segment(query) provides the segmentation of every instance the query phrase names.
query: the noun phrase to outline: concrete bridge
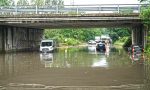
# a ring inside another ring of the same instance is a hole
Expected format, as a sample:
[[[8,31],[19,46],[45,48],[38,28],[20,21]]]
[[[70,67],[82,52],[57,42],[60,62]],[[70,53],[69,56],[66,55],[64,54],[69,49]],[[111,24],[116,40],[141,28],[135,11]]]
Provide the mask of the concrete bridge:
[[[127,27],[132,30],[132,44],[139,44],[145,46],[146,42],[147,31],[144,27],[142,21],[139,17],[140,7],[143,6],[147,6],[144,4],[124,4],[118,5],[110,4],[106,4],[104,5],[76,5],[70,6],[66,5],[62,7],[58,6],[38,6],[40,7],[34,6],[17,6],[1,7],[0,12],[0,50],[3,51],[10,51],[15,50],[13,51],[24,50],[33,50],[37,49],[40,41],[42,39],[43,31],[46,28],[94,28],[94,27],[98,28],[105,27],[105,28],[110,27]]]

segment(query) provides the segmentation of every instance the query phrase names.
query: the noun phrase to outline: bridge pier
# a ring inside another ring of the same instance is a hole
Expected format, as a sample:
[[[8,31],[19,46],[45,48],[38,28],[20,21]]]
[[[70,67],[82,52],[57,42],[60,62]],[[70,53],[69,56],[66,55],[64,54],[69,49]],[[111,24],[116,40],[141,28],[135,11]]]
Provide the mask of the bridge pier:
[[[43,34],[43,30],[41,29],[26,28],[20,27],[3,26],[0,26],[0,51],[4,52],[17,51],[33,50],[37,50],[40,42],[42,38]]]
[[[137,45],[143,45],[141,46],[145,47],[147,43],[147,37],[146,39],[147,35],[147,31],[142,24],[138,25],[137,25],[133,27],[132,28],[132,45],[136,44]]]

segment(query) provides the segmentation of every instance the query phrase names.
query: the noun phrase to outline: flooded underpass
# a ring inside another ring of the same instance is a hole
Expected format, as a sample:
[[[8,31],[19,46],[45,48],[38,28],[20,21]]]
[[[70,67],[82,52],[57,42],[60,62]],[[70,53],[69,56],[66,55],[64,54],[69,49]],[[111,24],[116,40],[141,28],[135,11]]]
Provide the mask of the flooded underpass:
[[[137,60],[137,59],[134,60],[129,54],[122,49],[119,49],[111,50],[109,54],[105,55],[105,53],[101,52],[88,51],[86,47],[84,48],[79,48],[75,47],[77,48],[73,48],[59,49],[53,53],[49,53],[29,52],[1,54],[0,55],[0,90],[149,90],[150,88],[150,64],[149,60],[147,56],[143,55]]]

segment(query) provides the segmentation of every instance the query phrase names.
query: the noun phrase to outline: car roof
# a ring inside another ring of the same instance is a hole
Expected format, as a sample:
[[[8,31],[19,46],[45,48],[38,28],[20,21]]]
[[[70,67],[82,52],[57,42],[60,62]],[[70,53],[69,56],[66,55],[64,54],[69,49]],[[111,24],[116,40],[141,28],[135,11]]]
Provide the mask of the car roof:
[[[53,40],[43,40],[40,42],[53,42]]]

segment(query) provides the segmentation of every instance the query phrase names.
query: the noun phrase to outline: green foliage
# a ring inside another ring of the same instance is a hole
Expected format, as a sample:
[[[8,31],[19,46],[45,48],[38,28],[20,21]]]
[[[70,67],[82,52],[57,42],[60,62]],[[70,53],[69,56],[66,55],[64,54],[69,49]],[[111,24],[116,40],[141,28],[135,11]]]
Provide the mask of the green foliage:
[[[112,38],[113,42],[113,43],[117,41],[118,40],[120,39],[118,38],[129,37],[131,35],[131,31],[127,28],[110,28],[105,30],[104,29],[103,34],[110,34],[108,35]]]
[[[123,47],[130,47],[132,45],[132,41],[131,37],[127,37],[129,38],[126,38],[126,40],[123,45]]]
[[[68,45],[77,45],[81,42],[79,40],[72,38],[66,38],[65,44],[66,43]]]
[[[143,19],[148,19],[149,21],[150,15],[150,6],[145,8],[143,7],[141,12],[140,14],[140,17]]]
[[[32,5],[36,5],[39,6],[44,5],[44,0],[31,0]]]
[[[123,37],[118,40],[118,41],[122,42],[126,42],[128,39],[128,37]]]
[[[0,6],[3,6],[8,5],[8,1],[6,0],[1,0],[0,2]]]
[[[0,6],[8,6],[11,5],[9,6],[14,5],[14,0],[0,0]]]
[[[138,1],[146,3],[150,3],[150,0],[138,0]]]
[[[50,5],[51,6],[52,5],[52,1],[54,0],[45,0],[45,5]]]
[[[101,34],[102,30],[100,29],[95,28],[97,29],[88,29],[82,28],[80,29],[46,29],[44,33],[45,38],[47,39],[51,38],[55,39],[59,42],[62,43],[66,43],[68,45],[76,45],[80,43],[81,42],[86,42],[91,39],[94,39],[96,35],[97,36],[100,36],[102,33]]]
[[[118,45],[120,45],[124,47],[126,47],[130,46],[132,42],[131,41],[131,37],[130,37],[125,36],[120,38],[113,44]]]
[[[143,7],[140,13],[140,17],[143,19],[143,23],[144,23],[146,27],[150,27],[150,6],[146,7]]]
[[[145,52],[150,53],[150,44],[147,44],[146,47]]]
[[[123,38],[122,41],[123,42],[124,40],[125,42],[127,38],[125,38],[122,37],[126,37],[130,36],[130,33],[128,29],[126,28],[115,28],[117,29],[111,28],[108,29],[104,28],[82,28],[78,29],[46,29],[44,33],[45,38],[47,39],[52,38],[56,40],[61,43],[65,43],[67,45],[76,45],[80,43],[81,42],[88,42],[86,41],[93,39],[94,41],[96,35],[97,36],[101,36],[103,34],[107,34],[107,35],[109,34],[113,40],[114,41],[118,40],[120,38]]]
[[[140,16],[143,20],[145,22],[143,22],[149,31],[150,27],[150,6],[146,8],[142,8],[142,10],[140,14]],[[145,51],[150,53],[150,42],[148,42],[146,46],[146,47]],[[150,36],[148,36],[147,39],[148,41],[150,38]],[[149,1],[150,3],[150,0],[146,0]],[[149,35],[149,34],[148,33],[148,35]]]
[[[15,4],[14,0],[9,0],[9,5],[15,5]]]
[[[45,5],[51,6],[55,6],[58,5],[58,8],[63,8],[64,6],[64,1],[62,0],[45,0]]]
[[[19,0],[17,3],[17,5],[29,5],[29,4],[28,0]]]
[[[106,31],[109,32],[110,37],[111,37],[114,44],[119,45],[124,47],[132,45],[131,44],[131,36],[130,38],[131,34],[131,30],[130,30],[127,28],[111,28],[105,31],[106,34]]]
[[[62,8],[64,4],[64,1],[62,0],[31,0],[32,5],[38,5],[36,6],[45,5],[53,6],[57,5],[60,7],[58,8]]]

